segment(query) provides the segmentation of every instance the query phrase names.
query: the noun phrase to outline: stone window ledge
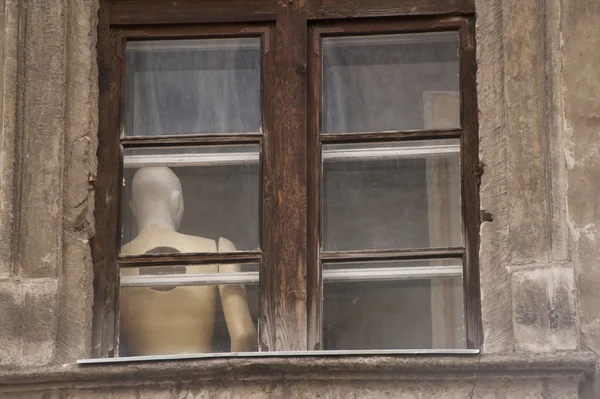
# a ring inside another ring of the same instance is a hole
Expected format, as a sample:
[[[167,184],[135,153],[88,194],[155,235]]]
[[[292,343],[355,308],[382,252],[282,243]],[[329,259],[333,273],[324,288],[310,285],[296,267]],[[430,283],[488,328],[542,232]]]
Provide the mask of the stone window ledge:
[[[513,380],[546,379],[550,378],[582,380],[592,378],[596,365],[596,357],[586,352],[566,352],[555,354],[519,354],[452,356],[333,356],[242,358],[165,361],[160,361],[124,364],[70,365],[0,370],[0,391],[4,388],[42,389],[46,386],[55,388],[85,388],[120,387],[180,383],[238,382],[324,380],[365,381],[388,380],[401,381],[486,380],[507,379]]]

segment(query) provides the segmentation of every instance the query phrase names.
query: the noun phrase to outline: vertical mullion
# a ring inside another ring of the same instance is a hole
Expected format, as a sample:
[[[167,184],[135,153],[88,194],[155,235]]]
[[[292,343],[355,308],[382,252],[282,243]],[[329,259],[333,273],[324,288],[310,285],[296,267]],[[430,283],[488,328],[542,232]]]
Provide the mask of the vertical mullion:
[[[122,86],[123,48],[119,35],[108,26],[106,7],[101,7],[99,33],[105,39],[100,41],[99,55],[100,97],[100,115],[98,155],[99,159],[95,208],[95,218],[97,222],[97,232],[92,241],[95,273],[94,286],[94,322],[93,357],[113,357],[118,355],[118,310],[119,280],[117,263],[119,198],[119,179],[122,160],[119,140]]]
[[[262,303],[261,315],[263,320],[261,331],[261,349],[274,351],[307,350],[306,330],[307,324],[306,315],[307,207],[307,173],[306,100],[307,76],[306,65],[307,23],[302,2],[277,2],[275,33],[275,70],[272,78],[275,84],[274,103],[269,105],[274,107],[274,118],[273,133],[265,143],[265,196],[265,224],[264,243],[266,252],[262,286],[266,291],[262,295],[268,299]]]
[[[273,348],[275,326],[274,287],[274,281],[268,275],[273,262],[272,237],[276,234],[274,220],[270,217],[274,209],[275,203],[273,183],[277,179],[274,175],[274,169],[272,163],[272,154],[270,150],[274,134],[275,103],[274,54],[275,49],[274,42],[275,36],[271,25],[268,35],[263,36],[263,53],[261,67],[262,94],[261,115],[261,121],[263,138],[261,151],[262,195],[261,234],[261,247],[263,254],[259,268],[259,324],[258,328],[259,336],[259,351],[268,351]],[[266,54],[264,48],[268,45],[270,50]]]
[[[308,55],[309,74],[308,111],[308,188],[307,192],[308,210],[308,254],[307,273],[308,283],[307,287],[308,311],[308,344],[308,350],[322,350],[322,277],[319,259],[320,247],[320,191],[321,171],[322,170],[320,144],[321,108],[321,78],[320,35],[317,29],[311,28],[309,32]]]
[[[479,229],[480,225],[479,204],[479,180],[480,168],[478,154],[478,131],[477,112],[476,79],[475,26],[475,22],[471,20],[465,20],[460,29],[461,47],[460,68],[461,102],[461,107],[463,130],[461,138],[461,173],[463,184],[463,212],[465,227],[465,272],[464,276],[467,347],[471,349],[479,349],[482,344],[481,307],[479,283]]]

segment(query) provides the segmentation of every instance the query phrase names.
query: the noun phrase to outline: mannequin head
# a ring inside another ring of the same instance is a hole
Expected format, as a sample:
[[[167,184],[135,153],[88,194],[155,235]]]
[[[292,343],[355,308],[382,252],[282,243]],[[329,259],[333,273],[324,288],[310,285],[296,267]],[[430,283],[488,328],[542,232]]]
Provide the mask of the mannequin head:
[[[138,231],[141,232],[144,228],[153,224],[157,224],[162,227],[177,230],[179,226],[183,213],[184,209],[182,189],[180,181],[173,171],[166,167],[143,167],[136,172],[132,180],[132,193],[131,208],[138,225]]]

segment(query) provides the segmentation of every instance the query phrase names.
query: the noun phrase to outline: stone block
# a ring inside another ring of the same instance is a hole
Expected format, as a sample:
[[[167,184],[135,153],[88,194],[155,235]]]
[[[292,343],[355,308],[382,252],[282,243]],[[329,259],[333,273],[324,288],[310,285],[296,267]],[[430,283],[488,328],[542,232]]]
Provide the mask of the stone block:
[[[564,378],[564,379],[557,378],[550,380],[543,380],[542,383],[543,392],[542,398],[546,399],[558,399],[581,398],[578,381],[571,379]]]
[[[524,270],[514,272],[511,277],[511,289],[513,300],[513,322],[515,349],[534,352],[545,352],[550,350],[549,343],[549,331],[550,327],[549,306],[547,287],[547,270],[535,269],[533,270]]]
[[[514,380],[510,382],[501,382],[497,381],[487,382],[479,382],[474,387],[472,395],[468,396],[464,396],[474,399],[495,399],[499,398],[508,399],[532,399],[545,398],[542,395],[543,388],[541,382],[533,380],[525,381]]]
[[[559,350],[575,350],[577,346],[577,331],[574,274],[571,266],[558,266],[534,269],[518,269],[513,272],[511,282],[511,288],[513,299],[513,321],[515,349],[533,352],[549,352]]]
[[[578,343],[578,335],[577,314],[575,277],[573,267],[570,265],[566,267],[553,268],[548,285],[550,306],[549,310],[550,332],[550,343],[552,348],[558,350],[576,350]]]
[[[115,388],[113,389],[102,389],[80,390],[70,390],[62,393],[60,399],[112,399],[147,398],[141,395],[141,388]],[[169,399],[174,398],[169,390],[162,390],[162,398]]]
[[[24,297],[20,284],[12,280],[0,280],[0,366],[14,365],[20,361],[20,357],[23,339],[22,337],[23,323],[23,307]]]
[[[507,168],[505,130],[503,51],[498,45],[502,40],[503,27],[502,18],[502,2],[498,0],[476,0],[478,12],[476,29],[477,43],[477,76],[479,117],[480,159],[485,163],[485,170],[482,176],[480,194],[481,208],[493,215],[494,222],[484,222],[481,227],[480,262],[482,317],[485,353],[496,353],[512,349],[512,333],[510,279],[507,269],[510,252],[508,232],[509,213],[507,203]]]
[[[506,142],[509,189],[511,259],[513,263],[547,262],[550,247],[548,218],[549,213],[547,197],[550,183],[546,171],[548,136],[544,128],[546,115],[545,103],[544,52],[544,8],[540,6],[539,0],[503,1],[503,18],[505,22],[503,42],[505,52],[504,62],[506,118]]]
[[[43,392],[22,392],[4,393],[2,397],[10,399],[38,398],[51,399],[73,399],[77,398],[96,399],[126,399],[133,398],[156,399],[200,399],[219,398],[242,399],[283,398],[297,399],[320,398],[391,398],[404,399],[440,397],[446,399],[461,399],[465,398],[480,399],[535,399],[539,398],[552,399],[578,399],[578,381],[565,378],[556,379],[534,379],[505,381],[493,380],[458,381],[454,380],[439,381],[425,380],[417,382],[382,380],[334,380],[312,381],[262,382],[211,383],[200,386],[186,386],[181,384],[95,389],[71,389],[51,390]]]
[[[57,280],[32,280],[23,283],[23,297],[22,318],[23,328],[22,333],[23,347],[21,353],[20,363],[23,365],[43,365],[51,363],[54,355],[54,348],[56,336],[57,318]]]
[[[18,95],[17,84],[18,68],[17,57],[19,45],[19,37],[18,32],[19,24],[18,5],[13,1],[4,1],[0,7],[0,63],[0,278],[8,277],[12,271],[12,267],[14,202],[15,152],[17,113],[17,101]]]
[[[58,295],[58,333],[56,339],[56,361],[62,363],[72,363],[79,359],[92,357],[91,352],[93,293],[93,272],[91,252],[88,241],[83,239],[80,240],[73,236],[73,233],[65,232],[64,262],[61,273],[60,291]]]
[[[52,360],[56,333],[56,305],[57,285],[56,281],[48,280],[36,281],[7,280],[0,280],[0,366],[28,366],[49,364]]]
[[[3,393],[1,397],[4,399],[62,399],[66,398],[57,391],[48,391],[30,392],[17,392]]]
[[[68,363],[91,356],[91,331],[93,299],[93,270],[90,246],[90,240],[94,233],[94,191],[89,179],[90,175],[96,175],[97,163],[98,99],[98,70],[96,56],[96,34],[98,18],[98,0],[69,0],[67,19],[67,50],[68,58],[66,98],[66,124],[64,142],[63,224],[62,268],[60,272],[59,315],[59,326],[56,349],[56,362]]]
[[[28,38],[23,53],[22,77],[22,125],[19,150],[16,156],[23,160],[17,178],[18,202],[15,209],[19,252],[15,259],[21,278],[57,278],[61,259],[63,218],[62,213],[63,161],[63,146],[65,126],[65,99],[66,65],[65,61],[66,31],[64,1],[27,0],[25,7],[27,23],[23,24],[23,34]]]
[[[344,398],[348,397],[365,398],[393,398],[404,399],[434,397],[439,396],[442,391],[445,398],[463,398],[468,397],[474,387],[471,382],[459,384],[452,382],[430,382],[424,381],[420,383],[407,382],[379,381],[370,381],[354,381],[341,384],[337,381],[317,382],[312,383],[305,382],[292,386],[290,390],[289,397],[294,398],[309,398],[313,397],[332,398]]]

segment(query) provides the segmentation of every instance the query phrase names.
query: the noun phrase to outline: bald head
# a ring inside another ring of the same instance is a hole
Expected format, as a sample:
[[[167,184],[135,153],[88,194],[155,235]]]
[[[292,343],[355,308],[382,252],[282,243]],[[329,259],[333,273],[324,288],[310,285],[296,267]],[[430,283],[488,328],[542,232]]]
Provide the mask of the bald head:
[[[183,212],[183,200],[181,183],[179,179],[173,171],[166,167],[142,167],[135,174],[132,181],[132,201],[131,199],[132,210],[139,225],[148,223],[149,221],[158,217],[170,218],[176,230],[178,228]]]

